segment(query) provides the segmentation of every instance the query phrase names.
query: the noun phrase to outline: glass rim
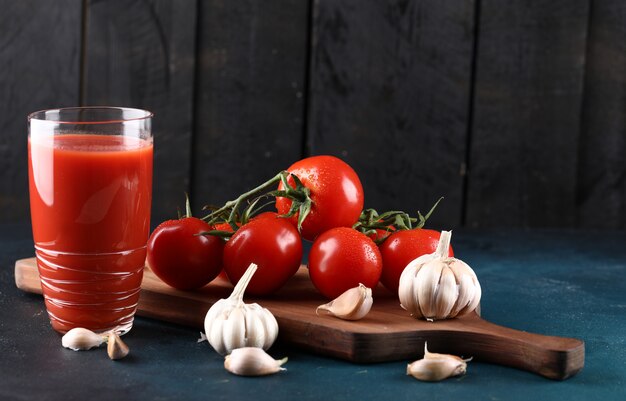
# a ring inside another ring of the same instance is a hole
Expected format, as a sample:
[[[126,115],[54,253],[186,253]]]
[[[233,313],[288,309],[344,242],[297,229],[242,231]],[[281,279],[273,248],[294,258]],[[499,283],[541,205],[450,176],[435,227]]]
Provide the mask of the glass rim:
[[[32,120],[57,124],[69,124],[73,125],[84,124],[82,125],[110,124],[123,123],[135,121],[140,121],[150,119],[154,116],[154,113],[144,109],[128,107],[106,106],[78,106],[74,107],[68,107],[45,109],[40,110],[30,113],[27,118],[28,122],[32,121]],[[43,114],[44,116],[49,112],[78,111],[81,110],[96,110],[111,111],[115,110],[125,112],[137,112],[140,114],[144,114],[137,117],[128,118],[104,119],[93,121],[78,121],[52,120],[38,117],[38,115]]]

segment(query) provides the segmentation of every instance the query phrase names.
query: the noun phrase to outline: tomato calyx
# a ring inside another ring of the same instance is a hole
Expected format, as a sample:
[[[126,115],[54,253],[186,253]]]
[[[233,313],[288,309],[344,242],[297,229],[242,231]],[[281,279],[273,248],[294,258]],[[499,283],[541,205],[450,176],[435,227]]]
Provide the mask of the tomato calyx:
[[[297,226],[299,233],[302,227],[303,222],[310,212],[313,202],[310,196],[310,189],[305,186],[295,174],[290,174],[295,184],[295,188],[290,185],[287,179],[287,175],[281,175],[281,181],[284,189],[280,190],[276,190],[271,193],[273,197],[284,197],[292,200],[291,206],[288,212],[280,217],[290,218],[298,213]]]
[[[285,218],[293,217],[298,212],[298,231],[300,231],[302,223],[310,211],[313,203],[310,197],[310,190],[304,186],[298,177],[286,171],[281,171],[269,180],[229,201],[220,207],[205,206],[202,210],[212,210],[201,219],[213,226],[224,223],[228,224],[232,230],[213,230],[203,233],[203,235],[212,235],[227,239],[231,237],[240,227],[244,225],[268,206],[274,202],[273,200],[260,204],[262,200],[280,196],[292,200],[292,206],[288,213],[278,216]],[[278,190],[274,189],[279,182],[283,182],[284,190]],[[289,177],[295,182],[295,188],[288,184]]]
[[[426,215],[422,215],[420,211],[417,212],[417,217],[412,217],[407,213],[403,211],[388,211],[383,213],[379,213],[374,209],[370,208],[363,210],[357,222],[353,226],[353,228],[373,238],[376,244],[382,243],[392,231],[416,229],[423,227],[442,199],[444,197],[440,197],[431,208]],[[386,232],[388,235],[377,235],[377,230]]]

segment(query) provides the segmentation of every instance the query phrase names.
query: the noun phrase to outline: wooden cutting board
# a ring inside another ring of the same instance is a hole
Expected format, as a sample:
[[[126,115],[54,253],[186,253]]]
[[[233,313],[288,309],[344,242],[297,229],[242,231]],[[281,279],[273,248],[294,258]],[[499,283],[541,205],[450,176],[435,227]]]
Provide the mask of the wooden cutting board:
[[[461,318],[432,322],[413,319],[400,306],[396,297],[382,287],[374,291],[374,304],[369,314],[357,322],[345,321],[326,315],[318,316],[315,312],[317,306],[327,301],[312,287],[305,266],[280,290],[272,296],[259,299],[245,297],[246,303],[257,302],[271,311],[278,321],[281,341],[321,354],[361,363],[400,360],[411,361],[423,357],[424,342],[427,341],[432,352],[449,353],[485,362],[500,364],[530,371],[552,379],[562,380],[572,376],[582,369],[584,364],[584,344],[581,340],[541,335],[515,330],[490,323],[474,313]],[[180,291],[166,285],[147,269],[144,275],[137,315],[203,329],[204,316],[213,303],[230,295],[233,286],[225,280],[217,279],[202,289],[193,291]],[[16,287],[28,292],[41,293],[35,258],[17,260],[15,267]]]

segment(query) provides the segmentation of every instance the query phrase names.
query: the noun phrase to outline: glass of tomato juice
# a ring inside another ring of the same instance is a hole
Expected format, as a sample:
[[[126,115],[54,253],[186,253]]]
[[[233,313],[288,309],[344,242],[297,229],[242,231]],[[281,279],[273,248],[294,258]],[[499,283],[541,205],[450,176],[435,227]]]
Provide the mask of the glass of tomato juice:
[[[139,297],[149,233],[152,185],[153,143],[151,128],[152,113],[138,109],[111,107],[75,107],[34,112],[28,116],[28,160],[31,218],[36,257],[45,303],[52,326],[56,331],[63,333],[75,327],[83,327],[101,333],[113,330],[122,334],[131,329]]]

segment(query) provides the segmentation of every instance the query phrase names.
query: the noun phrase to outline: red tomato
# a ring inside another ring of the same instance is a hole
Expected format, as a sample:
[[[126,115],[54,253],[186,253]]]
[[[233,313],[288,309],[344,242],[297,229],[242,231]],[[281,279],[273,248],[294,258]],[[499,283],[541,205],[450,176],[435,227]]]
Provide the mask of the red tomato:
[[[376,244],[367,236],[351,228],[339,227],[327,231],[321,234],[312,245],[309,256],[309,272],[311,280],[316,288],[325,296],[329,298],[335,298],[347,290],[357,286],[361,283],[370,288],[374,288],[378,283],[382,268],[382,258]]]
[[[251,220],[255,220],[267,218],[275,218],[279,215],[275,212],[272,212],[266,211],[252,217]]]
[[[213,230],[222,231],[233,232],[233,230],[229,223],[223,222],[224,223],[220,223],[213,225]],[[221,269],[221,270],[217,277],[224,280],[228,281],[228,277],[223,269]]]
[[[436,250],[440,235],[439,231],[423,229],[403,230],[395,232],[388,237],[379,247],[383,262],[382,274],[380,280],[385,287],[394,293],[398,293],[399,280],[403,270],[410,262],[420,256],[433,253]],[[449,256],[454,256],[452,247],[449,248]]]
[[[289,167],[288,171],[298,177],[306,188],[310,189],[310,197],[313,202],[310,212],[302,224],[301,231],[302,237],[308,240],[312,240],[320,234],[334,227],[351,227],[358,219],[363,208],[364,198],[362,185],[356,173],[348,164],[333,156],[315,156],[300,160]],[[282,197],[276,197],[276,208],[281,215],[289,212],[292,201]],[[289,183],[295,189],[295,184],[290,176]],[[293,223],[297,224],[297,216],[291,219]],[[283,189],[282,182],[278,189]]]
[[[229,223],[225,222],[222,223],[214,224],[213,229],[219,231],[223,231],[232,232],[233,230]]]
[[[175,288],[183,290],[200,288],[215,278],[221,270],[224,241],[218,237],[205,235],[195,235],[203,232],[210,231],[211,227],[205,222],[192,216],[175,220],[169,220],[162,223],[155,229],[148,240],[147,249],[147,262],[152,271],[165,283]]]
[[[233,230],[229,223],[224,222],[222,223],[216,224],[213,226],[215,230],[233,232]],[[255,216],[250,220],[254,220],[269,217],[276,217],[277,213],[267,211],[269,212],[263,212]],[[228,277],[225,271],[224,272],[223,268],[218,277],[224,280],[228,280]]]
[[[247,288],[246,293],[253,295],[266,295],[274,292],[284,285],[297,271],[300,265],[302,256],[302,244],[300,236],[296,228],[287,219],[267,216],[253,220],[242,226],[227,242],[224,249],[224,269],[230,281],[235,285],[243,275],[251,263],[257,264],[258,268]]]

